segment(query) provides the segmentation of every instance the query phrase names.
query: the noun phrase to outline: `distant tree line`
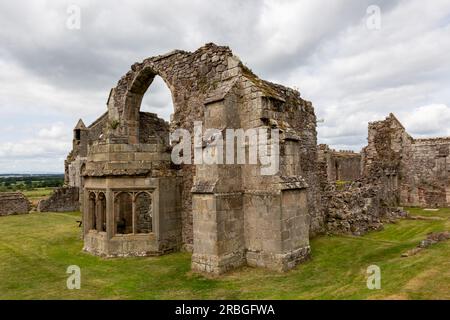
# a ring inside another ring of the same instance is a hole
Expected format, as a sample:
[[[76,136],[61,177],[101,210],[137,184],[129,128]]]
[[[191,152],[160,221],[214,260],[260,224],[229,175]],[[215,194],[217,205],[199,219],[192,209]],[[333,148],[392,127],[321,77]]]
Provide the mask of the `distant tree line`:
[[[61,187],[64,182],[64,175],[27,175],[25,176],[0,176],[0,192],[15,191],[28,190],[32,190],[38,188],[54,188]]]

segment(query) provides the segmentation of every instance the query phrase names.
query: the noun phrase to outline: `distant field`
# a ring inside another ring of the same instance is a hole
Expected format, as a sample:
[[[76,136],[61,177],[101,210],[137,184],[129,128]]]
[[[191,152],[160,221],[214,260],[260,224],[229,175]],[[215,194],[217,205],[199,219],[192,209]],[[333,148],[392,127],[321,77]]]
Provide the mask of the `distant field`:
[[[21,191],[35,206],[40,200],[47,198],[50,194],[51,195],[54,189],[55,188],[37,188],[33,190],[29,190]]]
[[[177,253],[159,257],[108,259],[102,259],[82,252],[81,232],[76,221],[80,219],[80,213],[53,213],[0,217],[0,299],[245,299],[450,299],[450,241],[436,244],[412,257],[400,258],[401,253],[415,247],[429,232],[450,230],[450,209],[442,209],[437,212],[424,211],[420,209],[410,209],[413,215],[441,216],[442,220],[402,220],[395,224],[386,225],[384,231],[374,232],[362,237],[344,236],[323,236],[312,240],[312,259],[287,273],[281,273],[246,267],[219,277],[207,277],[190,272],[190,253]],[[382,277],[380,290],[369,290],[366,286],[366,269],[371,264],[379,265]],[[66,286],[66,270],[69,265],[78,265],[81,269],[81,290],[68,290]]]
[[[36,188],[38,189],[28,190],[22,191],[23,194],[30,199],[40,198],[49,196],[52,192],[53,192],[54,188]]]
[[[56,188],[62,186],[64,182],[64,174],[44,174],[26,175],[28,174],[20,175],[4,175],[0,175],[0,192],[7,192],[18,191],[23,192],[43,190],[51,188]],[[34,196],[33,193],[30,193],[31,196]]]

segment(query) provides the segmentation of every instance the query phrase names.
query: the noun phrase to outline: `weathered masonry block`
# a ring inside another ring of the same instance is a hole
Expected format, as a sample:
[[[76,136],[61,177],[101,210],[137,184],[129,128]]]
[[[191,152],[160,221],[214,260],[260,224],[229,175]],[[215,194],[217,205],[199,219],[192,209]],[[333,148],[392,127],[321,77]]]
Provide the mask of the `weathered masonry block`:
[[[28,214],[31,208],[31,204],[27,198],[22,193],[16,192],[7,192],[3,193],[0,193],[0,216],[12,215],[17,214]]]

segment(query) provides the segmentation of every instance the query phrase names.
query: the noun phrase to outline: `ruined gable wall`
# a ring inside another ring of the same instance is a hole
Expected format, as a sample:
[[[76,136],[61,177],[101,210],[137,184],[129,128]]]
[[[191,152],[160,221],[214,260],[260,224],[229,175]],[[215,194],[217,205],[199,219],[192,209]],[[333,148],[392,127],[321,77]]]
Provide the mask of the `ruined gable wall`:
[[[411,147],[413,140],[402,125],[392,113],[385,120],[369,123],[368,142],[368,146],[363,149],[362,154],[362,164],[363,176],[367,181],[382,186],[380,191],[384,193],[385,201],[391,206],[399,205],[402,196],[412,183],[409,168],[411,164]]]
[[[400,204],[404,205],[428,207],[441,207],[450,205],[450,192],[448,174],[448,158],[450,143],[450,138],[414,139],[409,135],[399,121],[392,114],[383,121],[379,121],[369,124],[369,144],[363,151],[363,168],[365,177],[376,177],[384,183],[386,197],[397,197]]]
[[[388,170],[393,171],[399,174],[403,173],[409,161],[410,150],[413,140],[401,123],[397,120],[393,114],[390,114],[385,120],[369,123],[368,134],[368,144],[363,150],[363,175],[370,176],[381,170]]]
[[[0,193],[0,216],[10,215],[15,214],[25,214],[29,212],[31,208],[31,204],[27,198],[21,193],[17,192],[8,192],[4,193]]]

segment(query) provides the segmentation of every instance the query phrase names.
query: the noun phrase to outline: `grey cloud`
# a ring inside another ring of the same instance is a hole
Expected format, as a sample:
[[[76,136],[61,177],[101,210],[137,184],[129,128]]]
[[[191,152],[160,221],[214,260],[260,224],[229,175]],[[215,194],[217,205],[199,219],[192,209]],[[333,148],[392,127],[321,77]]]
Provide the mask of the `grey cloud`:
[[[375,1],[382,9],[382,30],[371,32],[365,26],[366,10],[373,0],[351,1],[256,1],[136,1],[90,1],[86,0],[42,1],[17,1],[0,3],[0,64],[3,72],[0,76],[0,118],[10,117],[8,110],[14,108],[25,117],[32,114],[38,124],[51,114],[52,119],[63,122],[68,130],[82,116],[88,123],[105,111],[105,104],[109,91],[129,69],[131,64],[147,57],[168,52],[175,48],[193,51],[208,41],[230,46],[243,61],[263,78],[300,89],[303,97],[313,102],[319,117],[326,121],[318,127],[319,141],[343,149],[351,148],[357,150],[366,143],[367,122],[384,118],[390,112],[394,112],[413,135],[446,135],[450,92],[450,65],[446,56],[450,48],[449,3],[444,0],[435,0],[432,6],[417,0]],[[172,111],[170,92],[162,83],[154,82],[144,98],[141,109],[157,113],[167,120]],[[77,3],[82,9],[81,30],[71,31],[65,27],[67,5]],[[61,144],[52,156],[64,157],[65,146]],[[43,162],[28,160],[27,165],[41,168]],[[26,146],[25,137],[18,135],[17,144]],[[57,160],[48,158],[54,168],[58,167]],[[418,121],[428,115],[427,122]]]

